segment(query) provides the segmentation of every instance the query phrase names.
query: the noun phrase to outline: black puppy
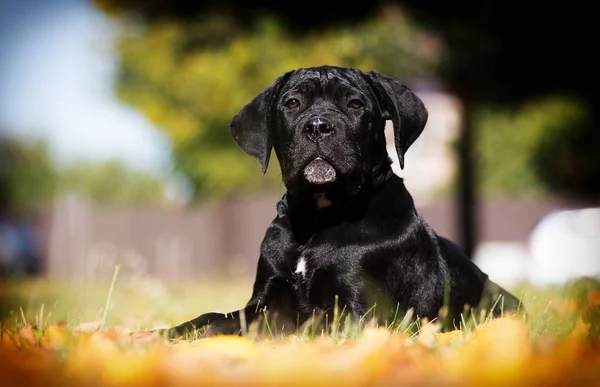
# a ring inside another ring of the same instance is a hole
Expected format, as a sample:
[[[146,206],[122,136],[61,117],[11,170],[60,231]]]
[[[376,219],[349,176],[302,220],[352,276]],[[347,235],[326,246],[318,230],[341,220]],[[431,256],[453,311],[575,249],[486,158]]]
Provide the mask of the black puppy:
[[[391,78],[373,71],[367,74],[355,69],[325,66],[291,71],[277,79],[239,112],[231,122],[230,131],[242,149],[260,162],[265,173],[273,147],[278,158],[287,192],[277,204],[277,215],[267,230],[262,244],[253,294],[240,317],[240,310],[229,314],[208,313],[171,329],[168,333],[172,338],[200,328],[205,336],[220,333],[239,333],[244,323],[249,324],[264,314],[262,309],[277,313],[279,324],[296,327],[315,313],[332,313],[337,295],[339,307],[356,316],[363,315],[375,305],[381,320],[388,318],[387,312],[413,310],[415,316],[435,320],[445,305],[445,319],[456,326],[465,307],[483,307],[497,315],[503,310],[516,310],[520,304],[516,298],[492,282],[450,241],[436,235],[416,212],[412,199],[401,179],[392,172],[384,135],[385,120],[393,121],[395,145],[402,168],[407,150],[424,129],[428,114],[421,100],[404,85]]]

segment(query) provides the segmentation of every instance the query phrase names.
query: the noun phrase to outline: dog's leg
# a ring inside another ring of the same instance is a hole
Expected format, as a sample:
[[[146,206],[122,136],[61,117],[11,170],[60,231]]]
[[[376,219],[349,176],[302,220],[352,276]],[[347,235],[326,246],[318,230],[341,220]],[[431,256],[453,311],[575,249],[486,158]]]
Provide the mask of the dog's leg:
[[[196,335],[198,330],[202,331],[203,329],[207,329],[209,325],[221,320],[225,318],[226,314],[214,312],[203,314],[193,319],[171,328],[158,331],[160,334],[171,339],[175,338],[184,337],[192,338]]]
[[[493,317],[501,317],[504,315],[511,315],[515,314],[526,318],[526,309],[519,299],[488,278],[485,284],[479,307],[487,310],[488,311],[492,310]]]
[[[254,294],[244,309],[228,313],[207,313],[172,328],[161,331],[160,333],[170,338],[184,337],[189,338],[199,338],[222,334],[242,334],[254,321],[264,319],[268,329],[277,332],[295,330],[298,324],[305,321],[308,315],[299,312],[298,302],[291,286],[285,279],[274,277],[263,278],[259,275],[255,284]],[[258,273],[263,274],[264,270]]]
[[[225,314],[221,313],[206,313],[196,318],[169,329],[161,330],[161,334],[171,339],[178,338],[185,338],[190,339],[203,338],[216,335],[240,335],[247,331],[249,326],[257,320],[266,320],[269,328],[277,332],[284,331],[288,331],[296,327],[295,322],[288,315],[277,310],[273,310],[273,314],[265,313],[259,309],[257,305],[252,304],[241,310]]]

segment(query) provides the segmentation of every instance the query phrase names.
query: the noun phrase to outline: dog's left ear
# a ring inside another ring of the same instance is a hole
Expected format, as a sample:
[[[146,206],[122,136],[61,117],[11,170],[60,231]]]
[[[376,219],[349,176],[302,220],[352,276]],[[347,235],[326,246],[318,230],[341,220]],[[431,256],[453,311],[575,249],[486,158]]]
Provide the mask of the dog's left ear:
[[[383,110],[383,118],[392,120],[394,131],[394,140],[400,166],[403,170],[404,164],[404,155],[410,146],[419,136],[423,130],[427,121],[428,113],[423,103],[407,86],[392,78],[374,71],[370,71],[367,75],[378,96],[379,101]]]
[[[230,124],[229,131],[243,151],[257,160],[261,163],[263,173],[266,173],[269,162],[273,142],[272,117],[272,107],[276,99],[282,84],[283,84],[289,73],[278,78],[269,86],[261,92],[238,113],[232,120]]]

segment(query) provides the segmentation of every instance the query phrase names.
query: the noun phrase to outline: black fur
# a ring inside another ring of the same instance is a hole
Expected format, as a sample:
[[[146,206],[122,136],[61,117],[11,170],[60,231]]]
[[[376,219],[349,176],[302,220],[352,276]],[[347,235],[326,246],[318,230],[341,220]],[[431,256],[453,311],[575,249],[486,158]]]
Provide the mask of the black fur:
[[[385,145],[384,126],[387,119],[393,121],[396,150],[402,167],[405,153],[423,130],[427,119],[427,111],[420,99],[398,81],[374,71],[367,73],[354,69],[325,66],[292,71],[279,78],[239,112],[231,122],[231,133],[242,149],[261,163],[263,171],[267,169],[272,148],[276,151],[287,192],[277,206],[277,215],[267,230],[262,244],[253,294],[242,315],[248,325],[262,315],[262,307],[278,314],[278,324],[296,327],[315,313],[331,313],[338,295],[339,307],[356,316],[363,315],[376,303],[379,318],[385,321],[397,307],[402,313],[412,309],[417,318],[437,319],[445,303],[450,308],[445,317],[455,327],[465,307],[484,307],[490,309],[499,295],[505,311],[517,309],[520,301],[492,282],[450,241],[436,235],[416,212],[412,199],[401,179],[392,172]],[[172,338],[201,327],[204,336],[220,333],[240,333],[240,310],[230,314],[208,313],[171,329],[168,333]],[[335,181],[319,184],[311,183],[305,174],[305,167],[319,156],[336,171]],[[300,258],[305,262],[305,273],[296,272]],[[500,314],[500,303],[493,312]]]

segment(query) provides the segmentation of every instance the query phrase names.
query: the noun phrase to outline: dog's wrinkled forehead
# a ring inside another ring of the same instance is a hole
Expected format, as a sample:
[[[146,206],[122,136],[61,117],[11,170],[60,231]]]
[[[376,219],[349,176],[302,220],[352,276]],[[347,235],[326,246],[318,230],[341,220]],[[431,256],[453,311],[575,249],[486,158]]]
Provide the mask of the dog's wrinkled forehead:
[[[344,87],[347,89],[352,89],[359,90],[363,92],[370,92],[370,87],[364,78],[364,74],[360,71],[355,69],[340,68],[331,66],[322,66],[324,67],[306,68],[298,69],[293,72],[281,90],[281,96],[291,91],[297,91],[302,93],[309,92],[315,92],[320,90],[333,89],[337,87]]]

